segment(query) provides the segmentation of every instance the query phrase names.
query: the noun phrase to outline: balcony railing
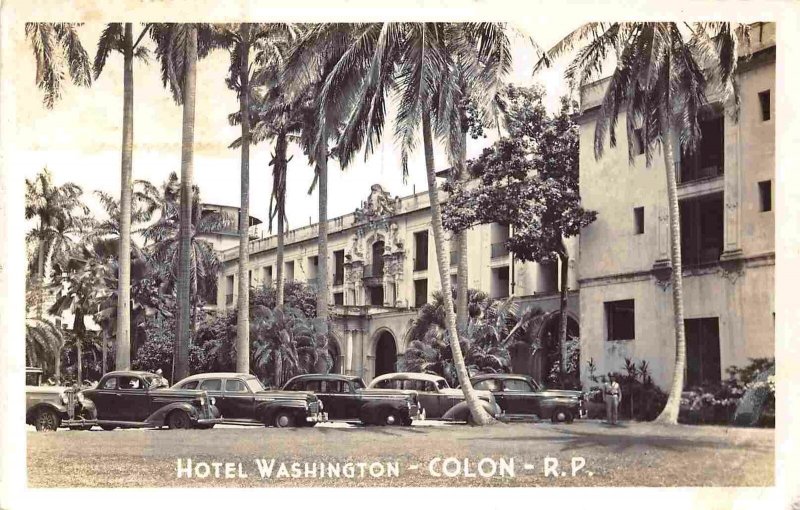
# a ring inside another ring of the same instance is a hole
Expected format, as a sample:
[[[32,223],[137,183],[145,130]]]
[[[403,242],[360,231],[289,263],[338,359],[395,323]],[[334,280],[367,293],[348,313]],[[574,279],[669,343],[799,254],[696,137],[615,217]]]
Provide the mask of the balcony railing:
[[[508,255],[509,251],[504,242],[497,243],[491,243],[491,258],[500,258]]]
[[[226,305],[230,305],[233,304],[233,294],[231,293],[227,294],[226,295],[226,299],[225,301]]]
[[[457,251],[451,251],[450,254],[450,266],[457,266],[459,262],[459,252]]]

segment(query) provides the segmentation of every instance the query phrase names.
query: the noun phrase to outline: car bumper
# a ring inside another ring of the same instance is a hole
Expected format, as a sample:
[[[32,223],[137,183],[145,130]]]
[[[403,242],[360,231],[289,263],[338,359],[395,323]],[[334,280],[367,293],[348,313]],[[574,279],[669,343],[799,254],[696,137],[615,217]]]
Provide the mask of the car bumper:
[[[218,424],[223,423],[223,419],[221,418],[198,418],[195,423],[199,425],[205,425]]]
[[[306,416],[306,423],[320,423],[328,421],[328,414],[324,412],[321,412]]]

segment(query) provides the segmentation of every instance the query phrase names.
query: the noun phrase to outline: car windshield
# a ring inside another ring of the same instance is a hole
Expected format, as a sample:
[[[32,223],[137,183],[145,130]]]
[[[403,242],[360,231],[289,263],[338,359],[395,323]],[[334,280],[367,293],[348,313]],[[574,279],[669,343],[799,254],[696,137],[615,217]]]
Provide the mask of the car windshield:
[[[254,392],[265,391],[263,386],[258,378],[253,377],[245,380],[246,383],[249,389]]]
[[[364,389],[366,386],[364,382],[361,378],[357,378],[359,379],[355,379],[351,380],[352,385],[353,389],[357,390]]]
[[[442,379],[437,381],[437,387],[440,389],[445,389],[450,388],[450,387],[446,380],[444,379]]]
[[[532,387],[526,380],[522,379],[507,379],[504,383],[505,387],[505,391],[516,392],[528,392],[532,391]]]

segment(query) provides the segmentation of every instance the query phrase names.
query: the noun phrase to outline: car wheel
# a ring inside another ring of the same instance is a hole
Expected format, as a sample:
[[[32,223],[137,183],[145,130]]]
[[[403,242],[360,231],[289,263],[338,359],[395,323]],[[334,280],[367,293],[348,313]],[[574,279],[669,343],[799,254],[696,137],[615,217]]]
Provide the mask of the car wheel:
[[[197,425],[196,428],[204,430],[211,429],[213,428],[215,424],[213,423],[209,424]]]
[[[191,421],[189,415],[185,411],[181,410],[174,410],[168,415],[167,422],[169,429],[187,429],[192,427]]]
[[[412,418],[408,417],[404,417],[401,421],[401,424],[404,426],[411,426],[413,422]]]
[[[111,431],[117,428],[116,426],[112,425],[100,425],[101,429],[105,431]]]
[[[294,414],[288,411],[284,410],[280,410],[276,412],[273,418],[273,425],[278,428],[284,428],[291,427],[295,426],[295,418]]]
[[[573,423],[574,417],[571,411],[567,409],[563,408],[556,408],[553,412],[550,420],[554,423]]]
[[[391,410],[386,410],[381,416],[379,423],[380,425],[391,426],[400,425],[402,422],[402,418],[398,415],[397,411]]]
[[[42,409],[37,414],[34,424],[37,431],[55,431],[58,429],[60,422],[59,416],[51,409]]]

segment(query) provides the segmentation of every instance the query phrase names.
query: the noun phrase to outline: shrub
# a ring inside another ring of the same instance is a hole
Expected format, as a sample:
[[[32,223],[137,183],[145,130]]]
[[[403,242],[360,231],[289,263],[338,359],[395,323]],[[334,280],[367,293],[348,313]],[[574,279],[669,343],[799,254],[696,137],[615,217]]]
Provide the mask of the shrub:
[[[132,369],[154,372],[158,369],[162,370],[164,377],[169,379],[173,384],[172,376],[174,352],[174,343],[175,321],[172,317],[157,317],[147,319],[145,326],[147,338],[142,346],[137,350],[135,358],[132,363]],[[193,343],[190,347],[189,362],[191,374],[205,371],[206,365],[206,353],[201,347]]]
[[[668,395],[657,386],[653,382],[649,372],[649,365],[644,359],[637,365],[631,358],[625,358],[622,373],[613,372],[606,375],[596,376],[597,369],[592,358],[587,363],[590,381],[602,384],[590,387],[587,397],[589,404],[589,418],[595,418],[605,416],[603,385],[609,380],[609,376],[614,375],[620,385],[622,393],[622,400],[619,407],[619,413],[621,417],[641,421],[653,421],[660,413],[666,404]]]

